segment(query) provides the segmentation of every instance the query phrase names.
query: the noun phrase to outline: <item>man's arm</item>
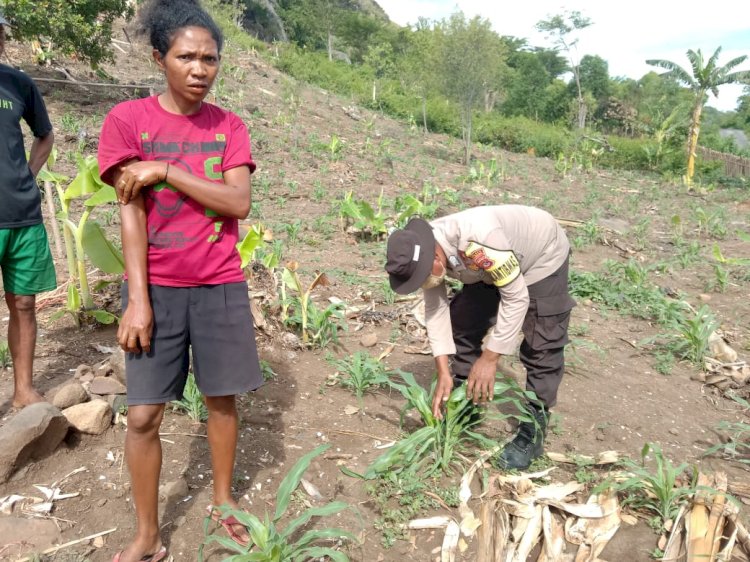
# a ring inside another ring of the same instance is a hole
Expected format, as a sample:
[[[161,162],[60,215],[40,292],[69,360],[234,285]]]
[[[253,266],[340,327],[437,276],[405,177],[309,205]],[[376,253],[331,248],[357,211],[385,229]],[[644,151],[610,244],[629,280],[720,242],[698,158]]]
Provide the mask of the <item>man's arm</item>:
[[[52,131],[41,137],[35,137],[31,147],[28,165],[34,177],[36,177],[41,169],[47,161],[52,151],[54,140],[54,133]]]

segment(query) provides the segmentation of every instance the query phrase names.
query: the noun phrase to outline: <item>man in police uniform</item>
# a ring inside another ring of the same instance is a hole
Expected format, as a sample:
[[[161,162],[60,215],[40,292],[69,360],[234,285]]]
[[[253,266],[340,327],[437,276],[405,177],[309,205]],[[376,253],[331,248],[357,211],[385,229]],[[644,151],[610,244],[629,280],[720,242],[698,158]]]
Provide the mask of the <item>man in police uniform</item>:
[[[388,239],[386,268],[393,291],[406,295],[422,287],[424,294],[427,331],[437,369],[437,385],[432,404],[434,414],[441,419],[442,409],[455,383],[467,382],[467,394],[476,403],[491,401],[499,356],[515,353],[518,333],[524,332],[519,354],[527,372],[526,387],[537,395],[539,401],[529,405],[536,421],[521,423],[517,434],[496,460],[499,467],[507,469],[524,469],[542,453],[549,409],[554,406],[564,369],[564,347],[568,342],[567,331],[570,313],[575,304],[568,292],[568,261],[570,246],[564,231],[550,214],[540,209],[518,205],[476,207],[428,222],[418,218],[412,219],[403,230],[395,230]],[[449,301],[445,280],[446,275],[464,283],[463,288]],[[483,349],[481,344],[491,328]]]
[[[20,407],[44,400],[32,385],[33,363],[36,335],[35,295],[56,288],[55,271],[42,218],[40,193],[35,178],[51,152],[53,144],[53,131],[43,100],[33,81],[26,74],[0,63],[0,129],[2,133],[0,147],[0,265],[6,302],[9,310],[8,341],[14,367],[14,385],[13,406]],[[26,122],[34,136],[27,162],[21,120]],[[0,56],[4,51],[6,21],[0,12]]]

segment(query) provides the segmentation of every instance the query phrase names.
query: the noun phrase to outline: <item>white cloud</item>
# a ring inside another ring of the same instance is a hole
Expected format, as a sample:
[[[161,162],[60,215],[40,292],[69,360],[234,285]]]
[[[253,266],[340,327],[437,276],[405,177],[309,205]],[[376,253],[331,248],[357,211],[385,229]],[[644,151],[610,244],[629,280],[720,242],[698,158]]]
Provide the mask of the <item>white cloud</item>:
[[[460,8],[469,18],[477,15],[488,18],[498,34],[527,38],[531,44],[539,46],[551,45],[535,29],[535,24],[551,15],[560,14],[564,10],[577,10],[592,20],[592,25],[579,33],[578,55],[590,54],[599,55],[609,63],[610,75],[638,79],[651,70],[660,71],[646,64],[645,59],[669,59],[688,69],[687,49],[701,49],[705,56],[710,56],[718,46],[724,47],[718,63],[724,64],[733,58],[750,53],[750,2],[737,2],[733,0],[714,0],[710,3],[688,2],[679,3],[654,0],[631,0],[625,3],[615,4],[601,0],[570,0],[564,4],[558,0],[538,0],[510,4],[499,0],[377,0],[392,20],[401,25],[416,22],[419,16],[440,20]],[[711,98],[708,104],[723,110],[730,110],[736,108],[736,99],[742,92],[742,86],[725,86],[719,89],[720,99]],[[750,69],[750,62],[746,61],[739,69]]]

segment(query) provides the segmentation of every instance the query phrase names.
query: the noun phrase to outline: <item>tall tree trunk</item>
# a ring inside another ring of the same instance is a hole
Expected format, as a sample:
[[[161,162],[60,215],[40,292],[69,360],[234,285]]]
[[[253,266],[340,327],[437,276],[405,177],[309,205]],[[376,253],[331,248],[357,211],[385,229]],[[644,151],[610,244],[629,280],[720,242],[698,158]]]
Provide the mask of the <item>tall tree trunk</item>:
[[[428,133],[427,119],[426,117],[427,113],[426,106],[426,96],[422,96],[422,112],[424,131],[426,133]]]
[[[330,29],[328,30],[327,39],[327,44],[328,60],[331,61],[333,60],[332,51],[333,53],[333,36]]]
[[[703,103],[704,93],[701,91],[697,98],[693,109],[687,149],[688,150],[686,181],[688,186],[692,185],[694,173],[696,153],[696,149],[700,130],[700,126]]]
[[[372,103],[375,104],[377,100],[377,79],[373,79],[372,92]]]
[[[463,120],[462,134],[464,142],[464,164],[468,166],[470,162],[471,156],[472,128],[472,113],[471,109],[463,111]]]
[[[578,114],[577,125],[579,129],[585,128],[587,110],[581,87],[579,69],[578,65],[572,65],[577,89]]]

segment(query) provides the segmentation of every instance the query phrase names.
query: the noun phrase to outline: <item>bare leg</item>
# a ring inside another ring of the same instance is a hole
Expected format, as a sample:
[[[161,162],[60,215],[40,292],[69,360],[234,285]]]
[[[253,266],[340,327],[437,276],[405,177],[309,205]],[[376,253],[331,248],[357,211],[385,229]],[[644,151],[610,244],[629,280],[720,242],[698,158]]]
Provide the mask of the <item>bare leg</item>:
[[[213,502],[215,506],[228,505],[237,508],[239,504],[232,498],[231,488],[234,469],[238,431],[238,414],[236,408],[235,395],[218,397],[206,397],[206,403],[209,413],[207,428],[213,471]],[[235,525],[235,532],[244,539],[248,537],[247,530],[241,525]]]
[[[159,430],[165,408],[165,404],[129,406],[128,411],[128,426],[125,444],[125,454],[131,478],[137,521],[136,534],[133,540],[123,552],[120,558],[121,562],[136,562],[145,556],[157,552],[162,545],[159,533],[158,516],[158,486],[162,460],[162,454]]]
[[[33,403],[40,402],[45,399],[33,388],[33,362],[36,342],[37,328],[35,309],[35,295],[17,295],[6,291],[5,298],[9,310],[10,316],[8,331],[8,343],[13,362],[14,378],[14,394],[12,403],[14,407],[23,407]]]

